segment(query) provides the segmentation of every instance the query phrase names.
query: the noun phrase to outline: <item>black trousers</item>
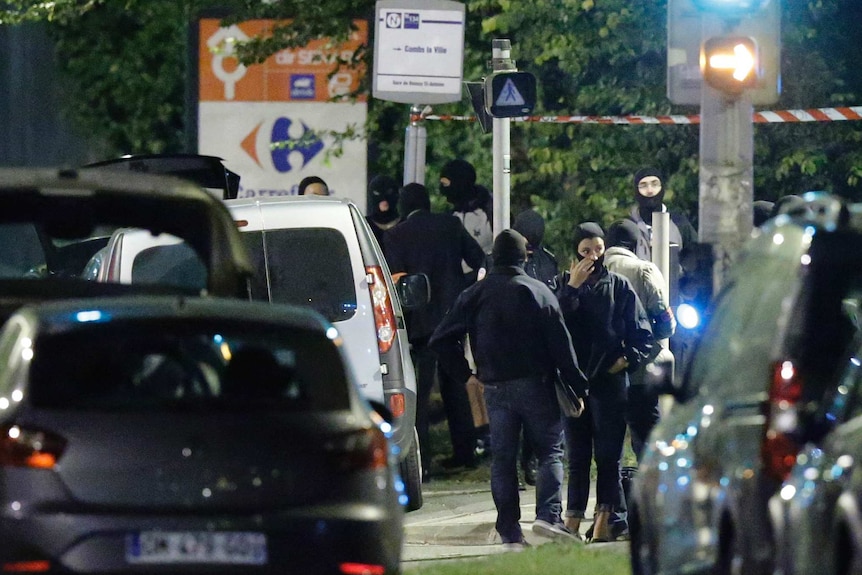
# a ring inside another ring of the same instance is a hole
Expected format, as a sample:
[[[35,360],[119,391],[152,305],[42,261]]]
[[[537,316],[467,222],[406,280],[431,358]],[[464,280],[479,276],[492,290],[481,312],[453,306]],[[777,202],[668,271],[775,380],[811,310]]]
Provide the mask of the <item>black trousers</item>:
[[[442,370],[438,368],[437,355],[427,346],[413,344],[411,352],[417,379],[417,430],[419,437],[423,468],[428,470],[434,454],[430,448],[430,396],[436,379],[439,387],[449,430],[453,460],[458,463],[469,464],[473,462],[476,443],[476,434],[468,399],[465,382],[455,382]]]

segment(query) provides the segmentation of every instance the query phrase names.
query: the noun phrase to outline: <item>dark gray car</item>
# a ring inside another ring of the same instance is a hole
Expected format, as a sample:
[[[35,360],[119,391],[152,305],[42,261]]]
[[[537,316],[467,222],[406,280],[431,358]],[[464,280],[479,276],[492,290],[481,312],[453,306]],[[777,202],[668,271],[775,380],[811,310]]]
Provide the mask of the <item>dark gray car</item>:
[[[708,323],[683,380],[689,399],[674,406],[652,433],[634,484],[630,508],[632,531],[632,561],[634,573],[685,573],[698,572],[760,574],[772,573],[776,549],[766,504],[787,476],[806,437],[817,434],[816,415],[826,393],[834,386],[845,350],[860,329],[852,306],[862,298],[862,228],[856,208],[821,194],[805,194],[806,208],[796,215],[782,215],[758,230],[728,272]]]
[[[337,330],[314,311],[226,298],[151,297],[74,300],[23,307],[9,318],[0,334],[0,520],[0,570],[9,571],[99,573],[397,573],[403,537],[403,512],[395,485],[396,465],[385,431],[388,426],[360,396],[355,378],[346,364]]]

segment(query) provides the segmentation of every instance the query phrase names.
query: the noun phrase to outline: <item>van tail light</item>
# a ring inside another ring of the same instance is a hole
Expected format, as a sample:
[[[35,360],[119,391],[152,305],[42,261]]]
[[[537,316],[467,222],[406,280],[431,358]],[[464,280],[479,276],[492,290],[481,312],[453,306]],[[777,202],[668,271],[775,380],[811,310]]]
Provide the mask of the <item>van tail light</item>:
[[[37,469],[49,469],[53,467],[62,455],[66,445],[66,441],[57,435],[49,432],[21,427],[16,425],[0,427],[0,466],[9,467],[25,467]]]
[[[798,405],[802,396],[803,381],[792,361],[780,361],[773,364],[766,417],[765,433],[761,451],[762,459],[766,473],[779,481],[783,481],[788,477],[795,462],[800,446],[793,436],[798,426]]]
[[[344,434],[328,437],[324,444],[324,450],[339,471],[376,470],[386,468],[389,459],[389,446],[383,431],[375,426],[370,428]]]
[[[394,393],[389,396],[389,410],[394,418],[398,418],[403,416],[406,410],[406,403],[404,393]]]
[[[380,266],[367,266],[366,271],[373,307],[379,352],[384,353],[388,352],[392,345],[397,331],[395,316],[390,293]]]

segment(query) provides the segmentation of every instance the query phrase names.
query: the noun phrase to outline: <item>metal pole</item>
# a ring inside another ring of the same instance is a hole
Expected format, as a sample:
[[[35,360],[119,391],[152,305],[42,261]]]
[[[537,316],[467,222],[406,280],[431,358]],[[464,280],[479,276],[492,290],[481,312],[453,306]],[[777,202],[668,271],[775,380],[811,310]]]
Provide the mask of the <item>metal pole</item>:
[[[670,298],[670,259],[669,238],[670,220],[668,212],[654,212],[652,218],[652,231],[651,246],[652,260],[661,271],[664,283],[664,293]]]
[[[511,167],[510,132],[511,122],[510,118],[493,118],[493,125],[493,225],[493,233],[495,237],[501,231],[510,227],[510,201]],[[517,70],[514,62],[511,58],[511,42],[507,39],[493,39],[492,44],[492,71],[513,71]]]
[[[424,185],[427,133],[424,123],[423,109],[418,105],[412,105],[410,112],[410,121],[405,131],[405,142],[403,184],[416,182]]]
[[[752,121],[753,107],[748,97],[744,93],[738,97],[728,97],[705,83],[702,94],[700,135],[699,208],[699,242],[712,244],[715,261],[713,279],[716,290],[722,285],[725,274],[751,232],[753,215],[753,126]]]

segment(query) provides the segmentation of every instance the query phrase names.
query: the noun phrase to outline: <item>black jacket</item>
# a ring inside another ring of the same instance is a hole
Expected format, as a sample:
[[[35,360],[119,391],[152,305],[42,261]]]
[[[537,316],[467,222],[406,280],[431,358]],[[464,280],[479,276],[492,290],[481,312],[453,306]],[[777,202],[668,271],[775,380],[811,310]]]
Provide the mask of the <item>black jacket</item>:
[[[619,357],[625,356],[629,364],[626,372],[633,373],[648,358],[654,345],[649,319],[635,292],[626,278],[604,269],[596,283],[590,286],[586,283],[575,289],[568,285],[570,275],[567,270],[558,279],[557,295],[566,325],[571,335],[575,351],[587,376],[592,383],[594,379],[604,377]],[[602,392],[592,388],[591,393]]]
[[[429,305],[406,313],[408,337],[411,343],[421,345],[425,343],[458,295],[467,286],[461,264],[462,260],[475,269],[481,267],[486,258],[483,250],[464,228],[460,221],[453,215],[435,213],[425,210],[418,210],[411,213],[403,220],[384,234],[384,253],[391,273],[426,274],[429,280],[431,296]]]
[[[471,373],[463,351],[464,336],[469,335],[478,377],[483,383],[493,384],[528,377],[549,378],[557,368],[563,378],[580,394],[584,396],[587,386],[586,378],[580,369],[555,296],[546,285],[530,277],[519,267],[494,267],[485,278],[462,292],[449,312],[434,332],[429,344],[438,354],[441,367],[456,381],[466,381]]]

